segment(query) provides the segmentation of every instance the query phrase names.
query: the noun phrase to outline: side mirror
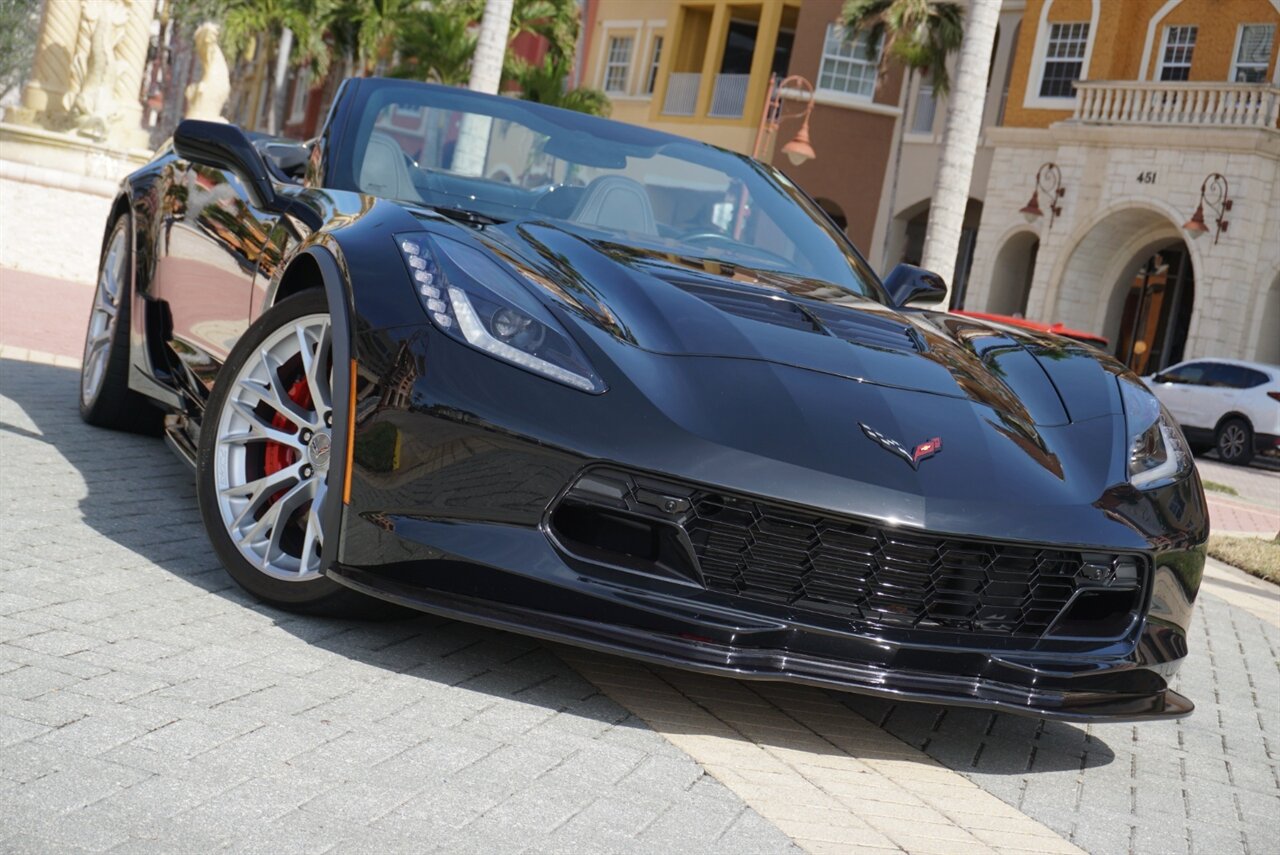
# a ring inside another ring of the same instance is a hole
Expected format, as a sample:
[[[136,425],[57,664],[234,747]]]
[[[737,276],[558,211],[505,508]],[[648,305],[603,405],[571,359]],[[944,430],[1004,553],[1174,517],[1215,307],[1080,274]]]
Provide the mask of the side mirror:
[[[1151,376],[1151,381],[1154,383],[1167,383],[1171,382],[1171,381],[1167,374],[1159,373]]]
[[[181,121],[173,135],[174,149],[179,156],[188,161],[233,172],[244,181],[261,206],[271,208],[277,198],[265,161],[239,127],[225,123],[188,119]]]
[[[936,303],[946,298],[947,293],[946,284],[942,277],[935,273],[913,265],[902,263],[896,266],[883,282],[895,306],[902,307],[913,301]]]
[[[300,183],[304,178],[310,154],[309,147],[301,143],[272,141],[254,147],[261,153],[278,180]]]

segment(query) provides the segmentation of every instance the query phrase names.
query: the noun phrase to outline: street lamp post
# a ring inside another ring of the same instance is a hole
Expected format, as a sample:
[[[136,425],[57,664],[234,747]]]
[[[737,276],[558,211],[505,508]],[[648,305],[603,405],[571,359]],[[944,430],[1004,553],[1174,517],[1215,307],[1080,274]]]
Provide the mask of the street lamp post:
[[[808,79],[799,75],[792,75],[780,80],[776,74],[771,76],[767,99],[758,128],[752,154],[757,159],[761,158],[763,144],[766,134],[775,134],[784,118],[803,116],[801,127],[793,139],[780,149],[794,166],[816,158],[809,136],[809,123],[814,104],[814,86]],[[793,88],[800,89],[808,94],[803,112],[783,115],[784,100],[788,97],[788,90]]]

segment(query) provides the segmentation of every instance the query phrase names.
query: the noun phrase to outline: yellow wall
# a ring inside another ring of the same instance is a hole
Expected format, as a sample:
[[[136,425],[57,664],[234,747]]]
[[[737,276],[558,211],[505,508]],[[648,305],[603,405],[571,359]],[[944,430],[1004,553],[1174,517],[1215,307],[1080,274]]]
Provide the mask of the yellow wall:
[[[1270,3],[1263,0],[1185,0],[1169,13],[1160,23],[1154,44],[1148,78],[1153,80],[1159,66],[1159,51],[1164,25],[1198,25],[1196,46],[1193,54],[1190,79],[1194,81],[1227,81],[1234,58],[1238,26],[1242,24],[1276,24],[1278,36],[1273,40],[1268,79],[1275,68],[1277,46],[1280,42],[1280,15]]]
[[[1183,0],[1158,22],[1153,38],[1146,79],[1153,80],[1157,76],[1165,26],[1195,24],[1198,28],[1190,75],[1192,81],[1228,81],[1238,29],[1241,24],[1276,23],[1278,36],[1273,41],[1268,80],[1273,78],[1280,42],[1280,14],[1268,0]],[[1091,34],[1092,52],[1086,75],[1089,80],[1138,80],[1149,20],[1165,5],[1165,0],[1100,0],[1097,30]],[[1033,61],[1044,0],[1027,0],[1017,47],[1003,125],[1042,128],[1071,117],[1073,109],[1043,109],[1023,106],[1028,88],[1038,86],[1037,64]],[[1048,22],[1090,21],[1094,0],[1051,0]]]
[[[583,84],[603,89],[603,73],[610,38],[627,35],[633,37],[632,71],[626,95],[611,94],[613,119],[654,127],[749,153],[765,100],[774,45],[784,17],[794,24],[800,0],[600,0],[596,8]],[[707,114],[731,17],[758,19],[759,27],[743,116],[738,118],[710,118]],[[694,117],[670,116],[662,113],[668,75],[677,72],[701,72],[703,76]],[[649,71],[652,53],[652,37],[656,32],[665,38],[654,93],[643,93],[643,83]]]

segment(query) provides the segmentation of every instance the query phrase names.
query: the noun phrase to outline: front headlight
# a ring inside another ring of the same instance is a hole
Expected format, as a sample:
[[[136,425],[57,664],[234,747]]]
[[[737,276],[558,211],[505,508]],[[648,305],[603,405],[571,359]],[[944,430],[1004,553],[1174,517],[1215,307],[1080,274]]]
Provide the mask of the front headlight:
[[[1129,440],[1127,462],[1129,482],[1139,489],[1149,489],[1165,485],[1179,479],[1189,473],[1192,467],[1192,455],[1180,428],[1156,398],[1138,379],[1123,377],[1118,378]]]
[[[403,233],[394,236],[421,303],[437,328],[451,337],[509,363],[586,392],[601,393],[607,388],[563,326],[497,262],[473,247],[445,237],[423,233]]]

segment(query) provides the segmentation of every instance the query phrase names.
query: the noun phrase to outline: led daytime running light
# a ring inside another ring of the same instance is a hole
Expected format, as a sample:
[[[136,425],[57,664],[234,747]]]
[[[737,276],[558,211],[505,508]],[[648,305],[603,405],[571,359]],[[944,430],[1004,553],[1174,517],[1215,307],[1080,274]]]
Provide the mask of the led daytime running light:
[[[468,342],[479,348],[509,361],[588,392],[594,391],[594,385],[590,380],[511,346],[493,337],[480,321],[464,291],[450,286],[448,293],[460,330]]]

